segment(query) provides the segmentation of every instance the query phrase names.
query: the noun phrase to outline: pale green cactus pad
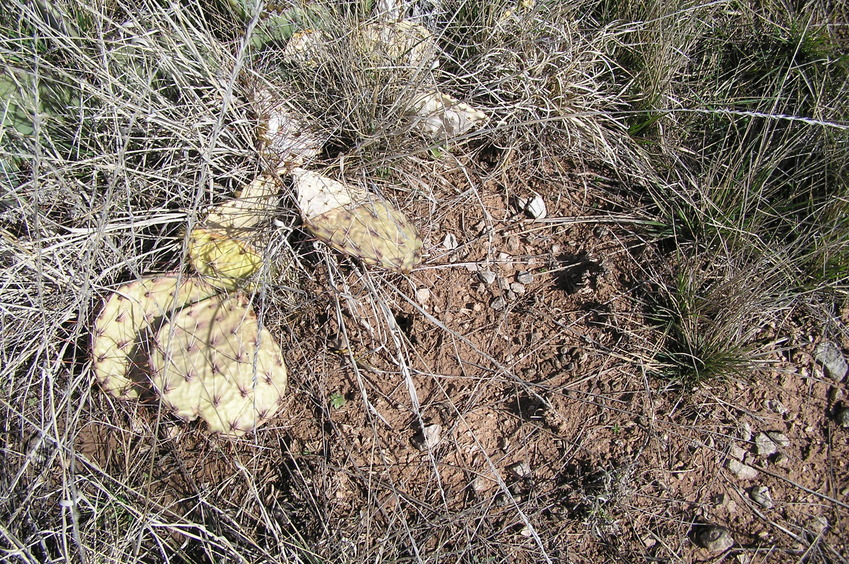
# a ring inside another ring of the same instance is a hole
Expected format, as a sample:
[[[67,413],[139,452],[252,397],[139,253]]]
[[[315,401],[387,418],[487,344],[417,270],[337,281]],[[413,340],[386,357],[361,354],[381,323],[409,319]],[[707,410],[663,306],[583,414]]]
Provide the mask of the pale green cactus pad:
[[[95,321],[92,337],[92,366],[94,374],[103,388],[114,396],[121,399],[136,399],[145,388],[146,378],[144,372],[145,356],[141,350],[142,338],[151,325],[187,304],[198,302],[215,294],[217,289],[199,280],[172,276],[164,276],[156,278],[147,278],[121,286],[109,298]]]
[[[405,273],[410,272],[421,260],[422,241],[415,227],[400,210],[357,187],[353,187],[309,171],[297,169],[292,172],[305,225],[315,237],[336,250],[359,258],[365,263]]]
[[[253,430],[271,418],[279,410],[287,385],[287,373],[280,347],[268,331],[260,328],[255,314],[244,296],[237,294],[229,297],[219,296],[185,307],[157,332],[150,358],[154,385],[165,405],[181,418],[189,421],[201,417],[212,431],[235,437]]]

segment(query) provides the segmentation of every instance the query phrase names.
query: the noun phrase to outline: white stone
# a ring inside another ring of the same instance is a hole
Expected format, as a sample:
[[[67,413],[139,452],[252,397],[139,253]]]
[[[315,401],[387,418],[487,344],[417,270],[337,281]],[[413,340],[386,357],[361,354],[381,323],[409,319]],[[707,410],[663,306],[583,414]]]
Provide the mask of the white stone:
[[[755,448],[757,456],[770,456],[778,451],[778,445],[765,433],[758,433],[755,438]]]
[[[416,298],[419,303],[423,305],[430,299],[431,293],[428,288],[420,288],[416,290]]]
[[[726,463],[726,468],[734,475],[738,478],[744,480],[753,480],[757,478],[759,474],[757,470],[746,464],[734,459],[729,459]]]
[[[491,271],[485,270],[487,271],[482,271],[478,272],[478,278],[484,283],[488,285],[494,283],[497,277],[495,273]]]
[[[518,202],[520,210],[527,214],[531,219],[544,219],[547,215],[547,211],[545,203],[542,197],[538,193],[533,193],[533,196],[526,198],[519,198]]]

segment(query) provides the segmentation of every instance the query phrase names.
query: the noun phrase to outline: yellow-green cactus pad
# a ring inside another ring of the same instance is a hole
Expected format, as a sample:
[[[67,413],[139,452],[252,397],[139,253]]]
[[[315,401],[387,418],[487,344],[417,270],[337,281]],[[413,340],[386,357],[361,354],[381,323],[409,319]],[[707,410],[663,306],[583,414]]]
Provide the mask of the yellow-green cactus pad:
[[[248,243],[239,239],[233,238],[220,232],[201,228],[196,228],[191,231],[188,246],[189,257],[194,268],[199,273],[213,286],[224,289],[231,290],[241,286],[250,286],[251,278],[259,272],[262,267],[263,261],[261,254]]]
[[[287,384],[287,373],[280,347],[268,331],[260,328],[255,314],[244,296],[237,294],[229,297],[219,296],[183,309],[157,332],[151,354],[153,382],[165,405],[181,418],[190,421],[199,417],[205,421],[211,431],[233,436],[237,436],[253,430],[275,415],[282,403]]]
[[[188,304],[203,300],[215,294],[216,289],[199,280],[172,276],[147,278],[121,286],[110,296],[95,321],[92,333],[92,369],[100,385],[111,394],[120,399],[136,399],[145,388],[147,378],[144,372],[145,356],[140,349],[142,337],[152,324]]]
[[[359,187],[352,187],[310,171],[297,169],[292,172],[305,225],[314,236],[336,250],[359,258],[365,263],[405,273],[410,272],[421,260],[422,241],[415,227],[402,212],[389,203],[369,194]]]

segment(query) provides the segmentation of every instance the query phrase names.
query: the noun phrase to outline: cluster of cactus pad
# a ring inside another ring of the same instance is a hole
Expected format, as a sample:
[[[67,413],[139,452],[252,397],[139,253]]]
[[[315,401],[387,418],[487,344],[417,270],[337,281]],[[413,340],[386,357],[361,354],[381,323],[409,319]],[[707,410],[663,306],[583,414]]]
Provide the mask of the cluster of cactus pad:
[[[292,177],[304,225],[315,237],[333,249],[357,257],[364,263],[408,274],[421,260],[422,241],[415,227],[396,206],[361,187],[336,180],[302,168],[320,153],[326,137],[311,131],[265,89],[255,95],[260,120],[258,133],[264,158],[270,163],[274,173],[258,177],[229,201],[214,207],[191,229],[187,237],[189,261],[200,276],[158,275],[123,285],[109,297],[94,324],[92,344],[92,370],[103,389],[124,401],[157,395],[172,413],[185,420],[203,419],[210,430],[235,437],[257,428],[277,413],[287,389],[287,372],[280,346],[259,321],[243,291],[256,288],[263,268],[264,242],[260,224],[270,219],[277,206],[281,175]],[[388,58],[394,63],[420,69],[435,67],[437,48],[426,28],[403,21],[366,26],[358,47],[364,55]],[[417,94],[412,109],[414,130],[438,141],[461,135],[485,119],[484,114],[430,87]],[[285,57],[308,65],[322,45],[320,30],[292,35]]]

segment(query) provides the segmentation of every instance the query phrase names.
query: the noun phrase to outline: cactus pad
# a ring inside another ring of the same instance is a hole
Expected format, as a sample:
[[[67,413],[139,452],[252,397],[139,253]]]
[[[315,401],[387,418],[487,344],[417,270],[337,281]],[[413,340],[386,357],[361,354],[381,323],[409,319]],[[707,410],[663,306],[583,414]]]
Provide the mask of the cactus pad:
[[[262,247],[255,240],[263,235],[263,231],[254,227],[270,218],[278,203],[278,182],[272,176],[261,176],[246,186],[236,198],[213,207],[199,226],[191,231],[188,243],[188,254],[193,267],[206,278],[209,283],[219,288],[231,290],[241,286],[250,286],[252,277],[259,272],[263,264]]]
[[[408,21],[403,20],[396,22],[378,22],[366,25],[363,29],[360,38],[359,49],[363,56],[373,59],[377,58],[386,60],[389,64],[423,70],[430,69],[437,66],[437,48],[433,36],[424,26]]]
[[[236,295],[229,297],[219,296],[184,308],[157,332],[151,352],[151,363],[154,385],[166,405],[177,415],[190,421],[200,417],[206,422],[210,430],[236,436],[255,429],[274,415],[280,406],[287,384],[287,373],[280,347],[268,331],[260,328],[255,314],[243,296]]]
[[[215,294],[216,290],[202,281],[172,276],[164,276],[157,278],[147,278],[120,286],[110,297],[95,321],[92,342],[93,371],[101,386],[115,397],[122,399],[136,399],[143,388],[143,375],[139,367],[145,363],[141,350],[142,337],[147,329],[158,320],[187,304],[197,302]]]
[[[207,229],[197,228],[191,231],[189,242],[189,254],[193,267],[212,285],[218,288],[231,290],[243,285],[261,269],[263,262],[262,257],[250,244]]]
[[[487,119],[484,113],[447,95],[434,90],[417,95],[413,103],[413,108],[415,116],[415,129],[437,141],[449,141],[453,138],[464,134],[477,127]]]
[[[387,202],[372,196],[359,187],[350,187],[342,183],[302,169],[295,169],[293,173],[299,202],[306,227],[319,239],[338,251],[360,258],[364,263],[407,273],[420,262],[422,241],[415,227],[402,212]]]

